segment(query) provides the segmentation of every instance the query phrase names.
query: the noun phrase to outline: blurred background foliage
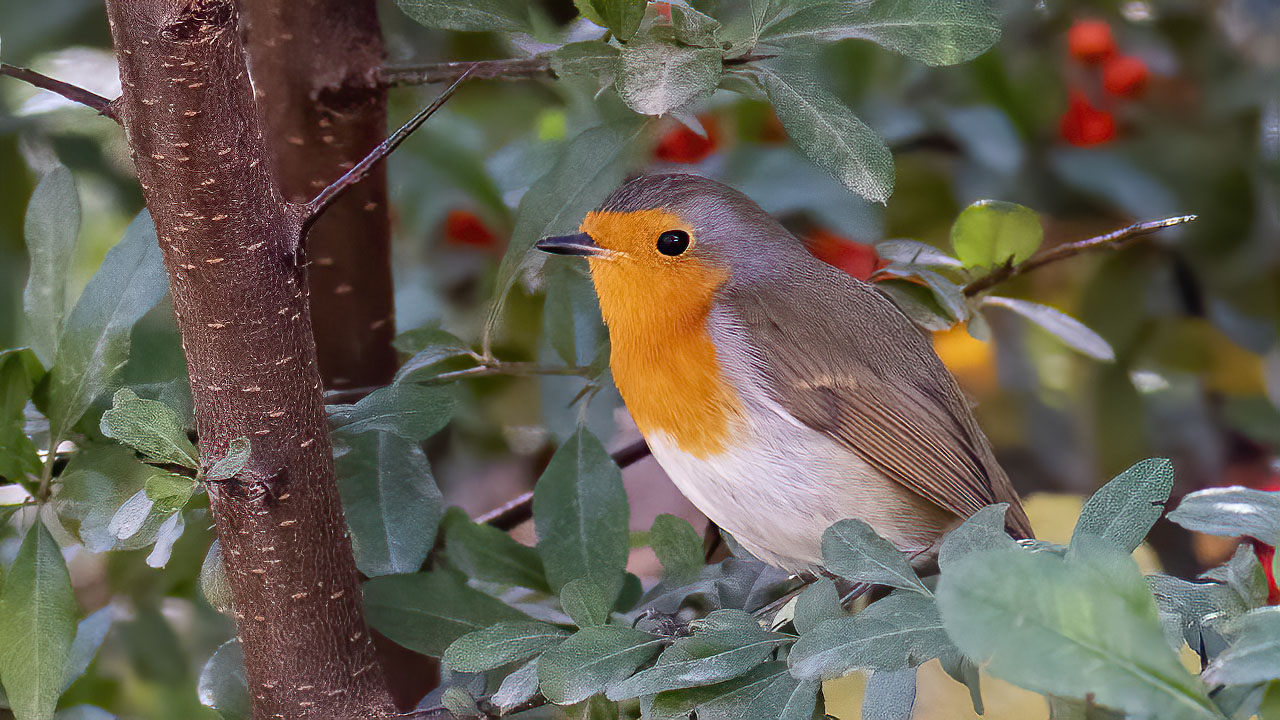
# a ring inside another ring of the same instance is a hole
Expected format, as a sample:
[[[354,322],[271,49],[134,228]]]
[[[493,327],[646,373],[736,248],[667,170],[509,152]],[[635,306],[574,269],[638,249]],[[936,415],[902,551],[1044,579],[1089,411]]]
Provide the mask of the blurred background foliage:
[[[1141,457],[1171,456],[1179,473],[1175,495],[1220,484],[1280,490],[1280,424],[1280,6],[1269,0],[1004,1],[1002,39],[992,50],[968,64],[934,69],[858,40],[826,46],[819,61],[830,88],[893,148],[897,187],[885,206],[863,200],[821,171],[791,145],[769,105],[721,90],[697,107],[703,135],[672,118],[653,121],[628,150],[628,171],[685,171],[708,175],[738,187],[805,237],[823,257],[865,277],[881,265],[874,244],[905,237],[949,249],[951,225],[962,208],[983,197],[1017,202],[1040,212],[1047,247],[1109,231],[1130,222],[1193,213],[1199,219],[1118,252],[1082,256],[1018,278],[1000,293],[1051,305],[1083,321],[1114,348],[1115,362],[1091,360],[1004,308],[983,310],[990,337],[961,327],[936,334],[936,347],[976,403],[979,419],[1021,493],[1031,495],[1037,529],[1073,515],[1072,501],[1053,501],[1053,494],[1083,495]],[[611,103],[593,101],[593,82],[472,81],[389,161],[395,235],[396,308],[399,331],[437,326],[471,342],[479,341],[520,196]],[[127,717],[176,718],[214,717],[195,697],[199,669],[232,628],[201,596],[197,578],[211,535],[207,523],[189,522],[165,569],[150,569],[143,550],[96,555],[68,550],[72,577],[84,609],[109,608],[119,619],[89,673],[74,684],[62,705],[91,702]],[[23,343],[24,211],[35,182],[56,158],[73,170],[83,205],[82,230],[70,273],[74,298],[142,205],[122,135],[115,123],[16,82],[0,82],[0,348]],[[462,400],[449,428],[431,439],[426,449],[446,501],[477,515],[529,489],[551,451],[586,415],[588,425],[612,448],[637,437],[610,382],[568,377],[484,377],[461,384]],[[521,272],[493,338],[496,357],[589,366],[595,359],[601,330],[581,267],[551,259],[540,272]],[[97,0],[0,3],[3,58],[114,97],[119,89],[103,9]],[[381,8],[391,64],[522,56],[545,48],[484,34],[428,31],[388,1]],[[182,362],[169,309],[163,303],[133,330],[135,352],[124,378],[131,385],[171,378]],[[1230,557],[1232,542],[1192,535],[1162,521],[1151,537],[1158,564],[1183,577]],[[703,523],[649,459],[626,471],[635,530],[648,529],[657,513],[671,512]],[[392,118],[406,117],[429,100],[434,90],[409,88],[392,93]],[[540,1],[552,22],[571,23],[575,12],[569,2]],[[0,532],[0,560],[12,562],[20,537],[10,526]],[[657,565],[637,552],[631,569],[650,577]]]

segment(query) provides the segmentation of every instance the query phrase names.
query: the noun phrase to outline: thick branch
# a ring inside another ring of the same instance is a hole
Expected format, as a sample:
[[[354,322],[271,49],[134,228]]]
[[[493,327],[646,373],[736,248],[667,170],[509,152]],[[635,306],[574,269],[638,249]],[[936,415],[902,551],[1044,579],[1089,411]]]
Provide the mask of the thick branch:
[[[137,173],[160,242],[188,367],[202,462],[209,464],[222,457],[235,437],[250,437],[253,451],[245,468],[230,481],[207,486],[231,594],[255,718],[377,718],[393,711],[362,610],[360,586],[338,496],[310,319],[306,270],[292,261],[300,230],[297,215],[277,190],[253,95],[234,0],[106,0],[124,91],[116,109],[126,130]]]
[[[67,99],[93,109],[101,115],[118,121],[113,106],[113,102],[86,89],[54,79],[32,70],[7,64],[0,63],[0,75],[5,75],[21,80],[38,88],[53,92]]]
[[[1005,265],[969,283],[964,289],[965,296],[972,297],[1012,278],[1032,271],[1045,265],[1094,250],[1103,249],[1118,250],[1137,239],[1164,229],[1195,220],[1196,215],[1184,215],[1156,221],[1137,223],[1103,235],[1057,246],[1036,255],[1017,265]]]

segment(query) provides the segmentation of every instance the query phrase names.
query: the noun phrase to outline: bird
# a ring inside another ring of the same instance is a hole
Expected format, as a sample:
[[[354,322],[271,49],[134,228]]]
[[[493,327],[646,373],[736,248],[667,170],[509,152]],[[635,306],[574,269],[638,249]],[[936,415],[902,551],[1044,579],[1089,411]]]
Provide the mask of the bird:
[[[629,180],[584,217],[576,234],[543,238],[535,246],[546,253],[586,257],[610,342],[610,367],[615,385],[652,453],[674,484],[700,511],[758,559],[794,574],[822,572],[822,533],[846,517],[861,520],[905,554],[916,569],[934,568],[943,534],[991,503],[1007,503],[1006,531],[1015,538],[1032,538],[1032,529],[1009,478],[1001,468],[960,387],[938,357],[928,337],[881,291],[815,258],[797,237],[741,192],[709,178],[686,174],[653,174]]]

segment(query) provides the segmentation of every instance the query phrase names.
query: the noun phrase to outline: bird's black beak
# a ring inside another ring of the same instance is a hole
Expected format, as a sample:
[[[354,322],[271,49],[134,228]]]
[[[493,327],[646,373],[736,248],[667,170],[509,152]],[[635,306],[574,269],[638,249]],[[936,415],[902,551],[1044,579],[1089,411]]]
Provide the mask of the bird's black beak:
[[[550,237],[539,240],[536,244],[537,249],[554,254],[575,256],[602,257],[609,252],[597,245],[587,233],[578,233],[573,235]]]

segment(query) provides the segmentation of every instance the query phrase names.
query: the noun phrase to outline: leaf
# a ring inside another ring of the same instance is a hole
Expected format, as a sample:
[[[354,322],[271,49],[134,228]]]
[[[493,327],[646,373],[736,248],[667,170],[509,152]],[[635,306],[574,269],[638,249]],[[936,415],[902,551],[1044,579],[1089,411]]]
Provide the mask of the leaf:
[[[719,49],[691,47],[662,42],[638,40],[623,47],[616,84],[619,95],[630,108],[639,114],[661,116],[686,106],[713,93],[720,81],[722,72],[722,54]]]
[[[898,670],[881,670],[873,671],[868,678],[862,708],[862,720],[910,720],[915,703],[917,686],[917,671],[914,667]]]
[[[562,588],[560,596],[561,607],[579,627],[585,627],[603,625],[607,623],[622,584],[620,576],[614,581],[597,582],[592,577],[583,577],[571,581]]]
[[[244,666],[242,648],[236,640],[230,640],[219,647],[202,669],[197,688],[199,701],[202,705],[215,709],[224,720],[248,720],[252,717],[251,706]]]
[[[504,622],[464,635],[452,643],[443,655],[442,663],[454,672],[485,672],[513,662],[525,661],[562,642],[570,634],[555,626],[540,622],[526,621],[522,622]]]
[[[0,603],[0,678],[15,716],[21,720],[39,720],[52,717],[63,687],[76,629],[77,605],[65,563],[59,547],[42,522],[38,519],[27,532],[5,582]]]
[[[54,716],[54,720],[116,720],[116,716],[101,708],[95,706],[84,704],[62,708]]]
[[[544,264],[543,277],[546,290],[543,311],[543,331],[547,342],[566,365],[576,366],[590,364],[607,340],[607,332],[602,324],[600,311],[594,288],[584,266],[574,258],[552,257]]]
[[[531,699],[538,691],[538,676],[537,672],[538,658],[535,658],[505,677],[498,689],[489,700],[498,707],[503,714]]]
[[[947,533],[939,550],[938,563],[943,571],[960,558],[973,552],[994,549],[1016,549],[1017,543],[1007,534],[1005,518],[1008,507],[1008,503],[996,503],[982,508],[964,521],[961,525]]]
[[[966,267],[998,267],[1007,263],[1018,264],[1031,257],[1043,240],[1043,230],[1039,216],[1034,210],[1014,203],[992,200],[980,200],[970,205],[961,212],[952,226],[951,240],[957,256]]]
[[[194,480],[187,477],[169,473],[164,473],[149,477],[144,486],[146,495],[152,502],[156,511],[163,515],[167,515],[183,508],[188,502],[197,486]]]
[[[440,696],[443,707],[455,717],[477,717],[481,715],[474,697],[464,688],[456,685],[444,688]]]
[[[127,540],[138,534],[152,513],[154,502],[148,495],[144,488],[129,498],[118,508],[108,524],[107,530],[115,538],[121,540]]]
[[[895,670],[916,666],[930,659],[956,653],[944,629],[935,604],[931,598],[911,592],[894,592],[855,615],[825,620],[795,643],[788,659],[792,675],[802,680],[829,680],[841,677],[857,670]]]
[[[141,398],[130,388],[120,388],[113,397],[113,407],[104,412],[100,421],[100,429],[105,436],[115,439],[139,451],[152,462],[178,465],[194,469],[198,467],[197,452],[187,436],[181,420],[176,412],[163,403]]]
[[[997,677],[1038,692],[1080,699],[1091,697],[1098,703],[1140,715],[1164,718],[1219,718],[1199,681],[1187,673],[1165,642],[1152,598],[1131,557],[1102,544],[1093,544],[1072,563],[1054,554],[1001,549],[976,552],[960,558],[942,575],[937,591],[938,605],[948,633],[959,649]]]
[[[687,6],[671,4],[670,8],[671,14],[672,30],[677,41],[685,45],[721,49],[718,35],[722,24],[714,18]]]
[[[506,533],[492,526],[471,522],[460,509],[451,509],[444,520],[445,537],[444,552],[450,563],[474,579],[508,585],[515,585],[546,593],[550,593],[541,559],[535,549],[517,542]]]
[[[875,202],[885,203],[892,192],[894,181],[894,163],[888,147],[879,136],[817,82],[811,73],[758,64],[752,67],[757,80],[773,105],[777,115],[792,140],[813,163],[833,176],[853,192]]]
[[[122,239],[110,250],[65,321],[50,374],[47,407],[43,409],[50,422],[50,435],[62,440],[95,399],[111,385],[128,358],[131,328],[167,293],[168,282],[153,224],[145,210],[127,228]]]
[[[397,336],[392,344],[401,352],[411,352],[412,356],[397,371],[392,384],[406,382],[422,382],[435,376],[434,368],[444,361],[461,357],[468,357],[470,353],[465,343],[453,334],[437,328],[428,327],[408,331]]]
[[[644,16],[647,0],[588,0],[597,17],[622,42],[630,41],[637,31]]]
[[[663,579],[673,584],[684,584],[696,578],[704,565],[703,541],[695,529],[684,519],[668,514],[661,514],[656,517],[650,531],[650,545],[663,568]]]
[[[1213,488],[1194,492],[1183,497],[1177,508],[1168,514],[1168,519],[1190,530],[1213,535],[1230,536],[1248,536],[1270,545],[1280,544],[1280,493],[1234,486]]]
[[[1097,539],[1108,543],[1125,552],[1132,552],[1142,543],[1150,529],[1163,513],[1174,482],[1173,464],[1167,459],[1148,459],[1134,465],[1098,490],[1083,506],[1072,535],[1071,548],[1078,548],[1081,538]]]
[[[389,432],[359,434],[349,439],[349,450],[337,459],[335,466],[344,515],[351,532],[351,541],[358,569],[369,577],[414,572],[420,568],[435,540],[437,528],[443,513],[443,499],[434,479],[426,455],[418,445]]]
[[[116,606],[107,605],[90,614],[78,623],[65,668],[61,691],[65,692],[75,681],[83,675],[93,660],[117,617]]]
[[[797,599],[794,612],[793,622],[797,633],[803,635],[811,631],[824,621],[844,616],[845,612],[840,602],[840,595],[833,581],[826,577],[819,577],[801,592]]]
[[[1264,570],[1250,544],[1242,543],[1237,548],[1231,559],[1226,563],[1203,574],[1203,578],[1224,582],[1237,593],[1250,609],[1266,604],[1269,584]]]
[[[385,576],[371,579],[364,584],[365,609],[371,626],[401,645],[433,657],[440,657],[454,640],[470,632],[504,621],[527,621],[531,619],[497,599],[466,585],[464,577],[455,572],[438,570],[432,572]]]
[[[758,667],[742,677],[713,685],[661,693],[654,699],[652,715],[655,720],[683,720],[696,710],[698,720],[742,720],[748,718],[777,718],[781,720],[811,720],[815,715],[820,685],[817,681],[800,681],[788,674],[785,663],[771,662]]]
[[[768,43],[781,43],[797,39],[806,43],[835,41],[852,38],[866,39],[929,65],[949,65],[968,61],[982,54],[1000,39],[1000,23],[993,4],[988,0],[877,0],[873,2],[834,2],[809,4],[772,25],[762,33],[761,40]]]
[[[911,265],[919,265],[930,267],[960,268],[964,265],[957,259],[947,254],[943,251],[928,244],[916,241],[903,239],[894,239],[876,243],[875,248],[877,255],[886,260]]]
[[[231,479],[240,473],[251,457],[252,448],[250,439],[242,436],[231,440],[223,457],[216,461],[205,475],[205,481],[210,482],[221,482]]]
[[[211,544],[208,552],[202,564],[199,577],[200,588],[203,596],[210,606],[222,613],[228,613],[232,607],[232,592],[223,562],[220,540],[215,539]]]
[[[569,43],[558,48],[548,54],[552,69],[558,77],[585,76],[595,78],[603,82],[612,83],[617,72],[621,53],[618,47],[598,40],[589,40]]]
[[[81,207],[73,176],[65,166],[57,165],[41,178],[28,203],[24,229],[27,253],[30,264],[23,300],[31,345],[44,367],[51,367],[54,363],[66,307],[66,281],[81,223]]]
[[[1115,358],[1114,351],[1105,339],[1075,319],[1050,306],[1018,299],[998,296],[987,296],[982,299],[982,305],[1001,307],[1012,311],[1035,323],[1056,337],[1069,347],[1089,357],[1106,362],[1112,362]]]
[[[492,31],[533,32],[528,3],[523,0],[469,0],[465,2],[455,2],[451,0],[396,0],[399,7],[414,20],[426,27],[451,30],[482,32]]]
[[[146,481],[156,473],[156,469],[137,460],[133,451],[118,444],[90,443],[75,453],[55,488],[54,505],[61,521],[91,552],[100,553],[114,548],[135,549],[149,545],[161,521],[157,519],[153,525],[145,513],[135,512],[141,509],[149,512],[151,503],[144,490]],[[132,499],[136,506],[127,513],[138,524],[136,529],[130,528],[129,540],[120,541],[112,526],[120,523],[114,518],[123,505]],[[145,504],[146,508],[138,508],[137,504]]]
[[[538,673],[541,689],[547,699],[559,705],[576,704],[628,677],[660,651],[665,643],[665,639],[626,626],[616,625],[601,625],[581,629],[558,646],[543,653],[538,661]]]
[[[411,442],[421,442],[443,429],[451,419],[457,404],[456,392],[454,386],[430,386],[413,383],[398,383],[377,389],[354,404],[327,406],[332,430],[354,435],[367,432],[391,433]]]
[[[42,464],[37,449],[26,433],[25,424],[25,407],[44,371],[34,352],[29,349],[0,350],[0,477],[16,482],[27,476],[39,476]]]
[[[623,700],[678,689],[713,684],[736,677],[767,661],[779,645],[790,641],[791,637],[764,630],[750,614],[740,610],[717,610],[695,623],[693,636],[679,638],[663,652],[654,666],[610,687],[606,695],[613,700]]]
[[[1185,642],[1189,647],[1197,649],[1204,648],[1208,654],[1215,655],[1222,650],[1225,643],[1222,634],[1224,624],[1248,611],[1250,607],[1233,588],[1220,582],[1196,583],[1161,574],[1153,574],[1146,577],[1156,602],[1169,645],[1176,650]]]
[[[172,552],[173,545],[181,536],[185,527],[181,512],[173,512],[161,525],[158,531],[153,550],[146,558],[147,566],[154,568],[162,568],[167,564]]]
[[[1280,606],[1271,606],[1254,610],[1231,621],[1231,631],[1236,639],[1227,649],[1217,656],[1205,670],[1203,679],[1210,684],[1242,685],[1280,679]]]
[[[620,470],[596,437],[581,427],[557,451],[538,481],[534,491],[533,510],[538,540],[537,550],[542,559],[552,590],[560,591],[570,580],[587,577],[598,583],[612,583],[623,574],[629,552],[629,508]]]
[[[914,282],[903,280],[889,279],[875,283],[874,287],[885,295],[914,323],[921,328],[933,332],[949,330],[954,322],[947,311],[939,303],[933,290]]]
[[[871,583],[909,590],[927,595],[929,592],[911,568],[902,552],[891,543],[878,535],[866,522],[851,518],[835,523],[824,532],[822,543],[824,565],[827,570],[855,583]]]

